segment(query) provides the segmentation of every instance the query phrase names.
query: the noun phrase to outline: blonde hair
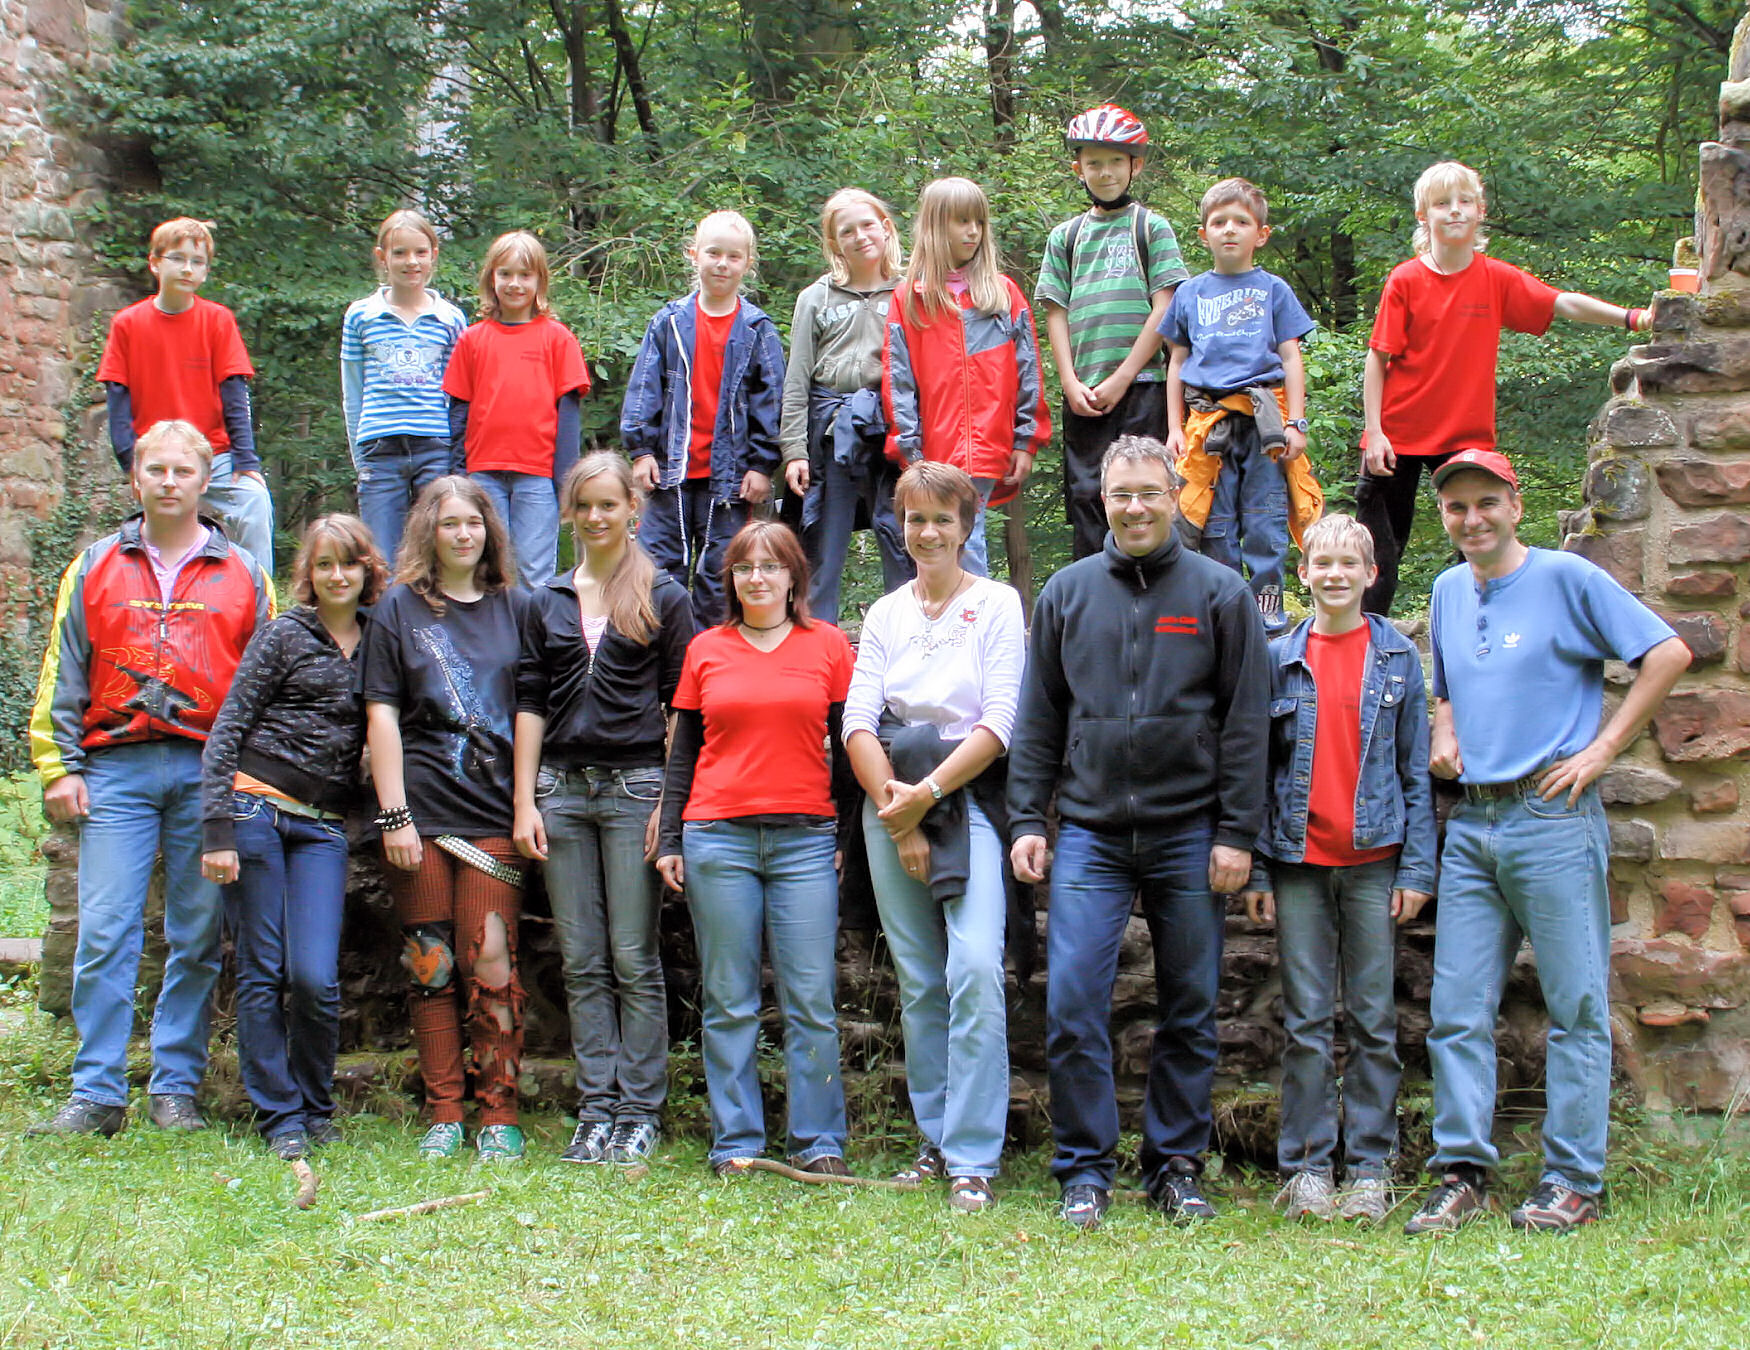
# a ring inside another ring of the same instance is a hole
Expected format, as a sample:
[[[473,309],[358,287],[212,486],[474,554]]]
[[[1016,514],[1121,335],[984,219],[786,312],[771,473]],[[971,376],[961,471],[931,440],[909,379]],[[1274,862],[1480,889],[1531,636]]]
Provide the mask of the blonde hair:
[[[386,253],[392,233],[401,230],[411,231],[423,235],[429,243],[434,253],[438,251],[440,243],[436,230],[423,214],[413,209],[403,208],[390,213],[381,223],[376,234],[375,249]]]
[[[720,210],[709,213],[699,221],[695,228],[694,234],[686,249],[687,258],[693,270],[695,288],[699,283],[699,271],[696,252],[700,238],[710,229],[724,227],[739,231],[745,239],[748,256],[748,270],[751,274],[756,269],[758,260],[757,238],[753,227],[744,215],[734,210]]]
[[[941,461],[920,460],[911,464],[901,473],[894,487],[893,502],[895,513],[902,522],[912,503],[920,498],[932,498],[952,506],[956,512],[963,531],[961,550],[965,548],[976,522],[980,498],[977,487],[967,473],[958,467]]]
[[[359,598],[359,604],[374,604],[389,584],[389,571],[368,527],[358,517],[343,513],[331,513],[319,517],[307,527],[293,565],[291,587],[296,603],[307,606],[316,604],[313,570],[316,553],[324,542],[333,542],[344,563],[360,563],[365,574]]]
[[[946,279],[954,267],[949,251],[948,230],[955,219],[974,220],[983,227],[978,250],[963,269],[973,307],[982,314],[991,315],[1008,310],[1011,301],[1003,282],[1001,253],[992,229],[988,201],[982,189],[968,178],[946,177],[927,184],[920,195],[914,226],[914,246],[900,290],[900,301],[907,318],[915,322],[919,318],[913,307],[921,296],[925,322],[958,309]]]
[[[1418,218],[1426,214],[1437,194],[1461,191],[1474,195],[1484,216],[1487,208],[1486,194],[1481,177],[1476,171],[1456,161],[1443,161],[1430,166],[1418,177],[1413,192],[1414,208]],[[1413,249],[1418,254],[1428,254],[1432,248],[1432,239],[1425,222],[1419,218],[1413,236]],[[1475,250],[1480,252],[1487,248],[1488,238],[1479,228],[1473,244]]]
[[[887,205],[880,199],[865,190],[855,187],[842,189],[831,196],[823,206],[820,219],[822,252],[832,280],[842,286],[850,282],[849,267],[836,242],[836,217],[839,212],[861,206],[873,211],[888,227],[888,236],[882,255],[882,273],[884,278],[898,277],[902,267],[902,254],[898,228]]]
[[[489,247],[478,274],[477,287],[480,302],[479,317],[483,319],[498,319],[500,311],[494,281],[494,272],[500,267],[521,265],[536,275],[536,293],[532,317],[553,317],[548,298],[550,273],[547,255],[543,245],[531,232],[517,230],[500,235]]]
[[[647,645],[661,626],[653,595],[657,574],[654,562],[634,537],[628,537],[626,548],[618,564],[602,586],[602,594],[610,623],[617,632],[638,645]],[[613,478],[636,511],[642,501],[629,460],[618,451],[602,450],[585,455],[568,472],[558,495],[564,515],[575,513],[577,494],[585,483],[604,476]]]
[[[211,477],[213,449],[206,435],[192,423],[178,418],[156,422],[137,439],[131,464],[138,467],[146,454],[173,440],[180,440],[189,451],[195,455],[202,465],[203,476]]]
[[[1376,565],[1374,540],[1369,530],[1353,517],[1342,513],[1325,514],[1305,529],[1301,543],[1302,565],[1319,548],[1353,548],[1369,569]]]
[[[204,246],[210,262],[215,254],[213,223],[184,216],[170,219],[160,224],[152,231],[149,241],[149,257],[155,259],[162,256],[172,248],[191,240]]]
[[[441,567],[437,555],[435,533],[444,502],[453,497],[478,511],[484,521],[486,538],[474,572],[475,583],[488,595],[508,588],[514,581],[514,559],[506,528],[488,496],[474,481],[463,475],[448,475],[432,481],[422,492],[407,516],[394,579],[423,597],[433,613],[441,617],[447,608],[441,588]]]

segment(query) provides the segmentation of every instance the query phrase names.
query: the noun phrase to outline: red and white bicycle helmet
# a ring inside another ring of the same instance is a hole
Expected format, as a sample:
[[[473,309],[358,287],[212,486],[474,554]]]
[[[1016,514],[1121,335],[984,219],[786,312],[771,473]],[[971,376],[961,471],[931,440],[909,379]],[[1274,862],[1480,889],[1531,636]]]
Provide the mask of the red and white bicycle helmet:
[[[1146,157],[1149,141],[1148,134],[1142,122],[1132,113],[1118,105],[1107,103],[1078,114],[1069,121],[1066,131],[1066,140],[1071,153],[1084,146],[1119,149],[1135,157]]]

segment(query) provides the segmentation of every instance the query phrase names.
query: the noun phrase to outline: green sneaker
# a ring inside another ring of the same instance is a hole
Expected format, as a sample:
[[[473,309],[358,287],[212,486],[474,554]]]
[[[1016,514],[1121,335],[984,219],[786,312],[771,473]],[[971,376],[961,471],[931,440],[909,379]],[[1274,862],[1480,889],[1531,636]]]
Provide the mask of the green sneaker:
[[[478,1133],[477,1144],[479,1157],[482,1162],[507,1162],[522,1161],[525,1153],[525,1137],[519,1126],[508,1124],[496,1124],[483,1127]]]
[[[464,1141],[464,1128],[459,1122],[442,1122],[433,1124],[422,1137],[418,1146],[418,1152],[421,1159],[436,1160],[452,1158],[458,1153]]]

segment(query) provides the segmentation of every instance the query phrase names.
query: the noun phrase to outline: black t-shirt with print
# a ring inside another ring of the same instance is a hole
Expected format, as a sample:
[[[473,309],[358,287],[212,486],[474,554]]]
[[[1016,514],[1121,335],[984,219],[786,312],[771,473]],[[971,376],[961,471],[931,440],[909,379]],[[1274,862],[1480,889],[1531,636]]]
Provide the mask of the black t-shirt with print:
[[[501,591],[469,603],[446,599],[442,616],[435,615],[424,597],[398,584],[375,607],[365,641],[363,685],[365,701],[395,705],[399,711],[407,802],[420,835],[453,834],[466,838],[509,837],[513,814],[512,740],[516,702],[515,683],[521,624],[528,599],[520,590]]]

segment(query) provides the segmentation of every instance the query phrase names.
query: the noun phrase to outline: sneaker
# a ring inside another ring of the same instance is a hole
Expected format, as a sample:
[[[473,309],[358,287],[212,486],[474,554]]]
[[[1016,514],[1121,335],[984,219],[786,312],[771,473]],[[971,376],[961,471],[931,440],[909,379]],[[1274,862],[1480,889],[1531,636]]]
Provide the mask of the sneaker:
[[[31,1125],[25,1133],[32,1136],[88,1134],[99,1134],[111,1138],[124,1127],[127,1112],[124,1107],[101,1104],[74,1096],[61,1108],[50,1117]]]
[[[951,1208],[963,1213],[978,1213],[995,1206],[997,1199],[989,1178],[974,1176],[956,1176],[950,1179],[948,1202]]]
[[[622,1166],[647,1165],[660,1140],[660,1130],[656,1121],[625,1119],[614,1122],[606,1153],[607,1161]]]
[[[306,1117],[306,1131],[311,1148],[321,1148],[343,1142],[344,1136],[342,1129],[333,1119],[325,1117]]]
[[[1579,1192],[1559,1183],[1546,1181],[1539,1184],[1525,1201],[1510,1212],[1509,1220],[1512,1227],[1519,1230],[1565,1232],[1599,1221],[1600,1211],[1597,1197]]]
[[[614,1128],[612,1120],[579,1120],[569,1145],[560,1155],[562,1161],[580,1164],[600,1164],[608,1161],[608,1148]]]
[[[927,1143],[922,1146],[913,1162],[895,1173],[892,1179],[897,1182],[914,1185],[946,1179],[945,1161],[939,1149]]]
[[[1098,1228],[1111,1203],[1111,1192],[1106,1188],[1092,1183],[1077,1183],[1064,1188],[1060,1205],[1060,1215],[1065,1221],[1083,1231],[1090,1232]]]
[[[845,1160],[840,1155],[823,1155],[804,1163],[792,1158],[789,1164],[798,1170],[816,1175],[836,1177],[848,1177],[852,1174]]]
[[[418,1144],[418,1154],[422,1159],[433,1160],[453,1158],[463,1145],[465,1135],[462,1124],[458,1122],[439,1122],[429,1127]]]
[[[207,1123],[197,1107],[193,1096],[189,1094],[167,1094],[150,1094],[148,1114],[152,1122],[161,1129],[183,1131],[197,1131],[205,1128]]]
[[[1202,1194],[1199,1169],[1190,1158],[1174,1157],[1156,1173],[1149,1187],[1150,1201],[1162,1214],[1176,1222],[1194,1222],[1210,1220],[1217,1216],[1216,1207]]]
[[[750,1156],[737,1156],[719,1160],[711,1164],[714,1174],[718,1177],[726,1180],[743,1178],[749,1175],[755,1170],[753,1166],[754,1158]]]
[[[268,1151],[283,1161],[290,1162],[306,1158],[310,1149],[310,1138],[305,1130],[296,1128],[267,1138],[265,1142]]]
[[[1282,1210],[1286,1219],[1293,1220],[1310,1218],[1328,1221],[1334,1217],[1334,1188],[1330,1173],[1309,1169],[1293,1173],[1274,1198],[1274,1205]]]
[[[1489,1212],[1494,1207],[1487,1189],[1487,1174],[1478,1168],[1456,1164],[1444,1174],[1440,1182],[1425,1193],[1419,1206],[1405,1226],[1405,1235],[1412,1236],[1428,1233],[1454,1233],[1464,1224]]]
[[[1391,1206],[1390,1186],[1384,1177],[1361,1176],[1349,1179],[1338,1192],[1335,1200],[1337,1218],[1374,1224],[1382,1222]]]
[[[488,1163],[521,1161],[525,1155],[525,1137],[519,1126],[512,1124],[496,1124],[484,1126],[479,1132],[476,1143],[480,1161]]]

